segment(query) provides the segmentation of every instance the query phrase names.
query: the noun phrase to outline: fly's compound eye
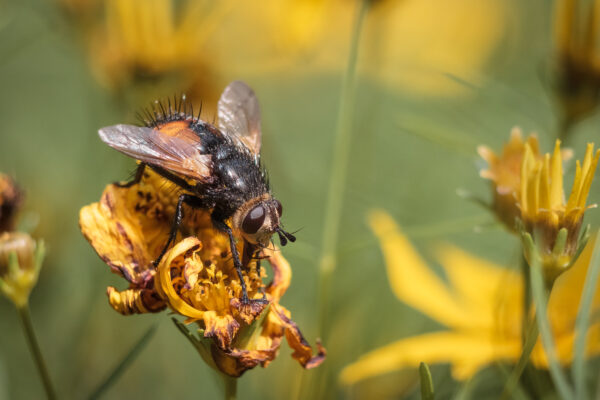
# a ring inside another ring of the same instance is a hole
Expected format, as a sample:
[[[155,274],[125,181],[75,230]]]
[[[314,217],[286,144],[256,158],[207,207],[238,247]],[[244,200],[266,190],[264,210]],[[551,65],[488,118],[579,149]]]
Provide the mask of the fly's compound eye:
[[[266,215],[264,207],[261,205],[257,205],[247,214],[243,221],[242,225],[242,229],[245,233],[249,234],[253,234],[257,232],[262,226],[265,220]]]
[[[278,216],[281,217],[282,213],[282,205],[279,200],[278,202],[275,198],[274,203]]]

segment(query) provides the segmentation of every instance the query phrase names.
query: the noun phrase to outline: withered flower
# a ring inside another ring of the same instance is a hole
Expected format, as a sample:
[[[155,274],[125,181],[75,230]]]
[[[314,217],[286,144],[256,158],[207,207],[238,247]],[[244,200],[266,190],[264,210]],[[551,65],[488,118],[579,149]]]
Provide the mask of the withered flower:
[[[288,310],[278,303],[289,285],[292,269],[277,249],[264,249],[261,255],[273,267],[273,280],[267,287],[263,282],[266,273],[256,260],[249,261],[244,276],[250,299],[267,298],[268,304],[252,303],[246,306],[240,302],[242,289],[232,261],[227,237],[212,227],[210,216],[205,210],[187,209],[178,239],[173,247],[168,250],[156,268],[152,263],[158,256],[167,239],[171,227],[177,201],[177,187],[147,169],[142,180],[128,189],[108,184],[100,201],[83,208],[80,214],[80,226],[84,235],[112,271],[124,277],[129,283],[129,289],[122,291],[108,287],[109,302],[115,310],[125,315],[160,311],[167,307],[186,318],[185,324],[195,324],[201,333],[207,352],[201,353],[209,365],[230,376],[236,377],[259,364],[265,366],[275,358],[284,335],[294,352],[292,356],[306,368],[317,367],[325,359],[325,349],[318,344],[318,354],[313,356],[312,350],[293,321]],[[238,250],[243,254],[242,243],[238,243]]]
[[[16,183],[10,176],[0,173],[0,232],[12,231],[14,228],[15,216],[22,202],[23,196],[22,191]]]

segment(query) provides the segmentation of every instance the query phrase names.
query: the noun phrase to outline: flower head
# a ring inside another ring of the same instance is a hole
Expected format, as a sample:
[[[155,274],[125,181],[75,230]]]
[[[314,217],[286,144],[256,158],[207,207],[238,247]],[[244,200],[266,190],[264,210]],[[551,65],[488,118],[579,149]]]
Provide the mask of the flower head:
[[[44,251],[43,242],[37,243],[27,234],[18,232],[5,232],[0,235],[0,292],[14,303],[19,308],[26,305],[31,291],[37,282],[42,262]]]
[[[392,290],[398,299],[444,325],[445,329],[402,339],[366,354],[343,370],[340,377],[343,383],[350,384],[374,376],[405,368],[418,368],[420,363],[450,363],[452,375],[459,380],[466,380],[486,366],[498,361],[516,362],[522,353],[522,334],[524,285],[521,274],[476,257],[450,245],[443,245],[438,248],[437,257],[448,279],[442,279],[432,271],[389,215],[381,211],[374,211],[369,217],[369,222],[380,242],[385,259],[388,277]],[[567,364],[572,360],[577,312],[593,246],[586,247],[574,266],[557,280],[549,298],[548,315],[556,344],[556,352],[561,364]],[[587,357],[600,353],[600,333],[600,324],[596,320],[588,332]],[[548,359],[539,339],[531,356],[532,363],[538,368],[548,369]],[[600,290],[594,296],[593,312],[600,310]]]
[[[259,364],[265,366],[276,357],[283,336],[295,352],[291,355],[307,368],[319,365],[325,357],[325,350],[319,346],[319,352],[315,356],[295,324],[289,318],[290,314],[279,302],[291,279],[291,269],[279,251],[264,249],[261,258],[267,259],[273,268],[273,281],[267,286],[262,282],[266,273],[257,260],[249,261],[244,276],[249,298],[256,299],[266,297],[268,304],[253,303],[249,306],[241,304],[241,284],[234,268],[227,237],[214,229],[208,211],[185,209],[185,217],[181,227],[182,237],[166,253],[156,268],[152,263],[158,256],[167,239],[177,204],[177,187],[151,171],[147,171],[139,183],[126,189],[108,184],[99,202],[83,208],[80,214],[80,226],[83,233],[99,255],[111,268],[129,282],[129,288],[121,292],[112,287],[108,288],[109,302],[115,310],[125,315],[160,311],[167,307],[186,318],[186,324],[196,324],[201,332],[201,340],[207,350],[201,353],[210,365],[231,376],[237,376]],[[238,251],[243,254],[243,243],[238,243]]]
[[[491,149],[486,146],[478,146],[478,154],[488,163],[488,169],[480,171],[480,176],[491,181],[493,192],[493,202],[492,206],[496,216],[502,222],[512,231],[516,231],[516,220],[520,215],[520,210],[518,204],[521,188],[521,167],[527,143],[533,158],[541,158],[539,151],[539,144],[536,136],[531,135],[525,140],[523,140],[521,130],[516,126],[511,132],[511,136],[509,141],[503,148],[501,155],[496,155]]]
[[[566,127],[592,113],[597,107],[600,94],[600,55],[596,41],[600,32],[598,24],[598,1],[594,0],[590,4],[577,0],[561,0],[556,3],[555,24],[556,58],[556,74],[555,91],[562,110],[564,121]]]
[[[518,198],[524,230],[534,238],[538,247],[547,280],[553,281],[558,275],[572,264],[581,244],[579,235],[583,220],[584,212],[591,206],[586,206],[587,197],[590,189],[600,154],[600,150],[594,151],[594,144],[588,144],[583,164],[577,161],[575,178],[571,192],[566,203],[563,188],[563,175],[562,158],[559,139],[557,140],[553,154],[547,154],[542,158],[535,156],[532,147],[526,144],[521,170],[521,189]],[[530,253],[526,251],[526,257],[531,257]]]

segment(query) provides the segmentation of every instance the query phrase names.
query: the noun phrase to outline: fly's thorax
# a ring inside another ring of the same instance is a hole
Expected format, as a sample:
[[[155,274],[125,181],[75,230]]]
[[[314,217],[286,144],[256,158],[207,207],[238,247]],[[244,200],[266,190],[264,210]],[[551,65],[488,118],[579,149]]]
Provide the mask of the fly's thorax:
[[[232,218],[232,222],[234,229],[238,230],[244,238],[249,243],[267,246],[272,236],[280,228],[281,204],[273,198],[269,192],[262,195],[251,199],[245,202],[234,214]]]

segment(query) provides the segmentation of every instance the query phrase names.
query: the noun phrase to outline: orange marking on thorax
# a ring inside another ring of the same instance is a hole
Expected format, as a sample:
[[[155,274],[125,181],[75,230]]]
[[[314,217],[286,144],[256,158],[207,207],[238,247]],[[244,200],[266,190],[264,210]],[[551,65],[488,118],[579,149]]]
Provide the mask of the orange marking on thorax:
[[[164,124],[158,126],[158,130],[163,134],[168,136],[175,137],[188,141],[192,144],[199,142],[199,139],[195,132],[189,127],[191,120],[183,120],[177,121],[168,122]]]

